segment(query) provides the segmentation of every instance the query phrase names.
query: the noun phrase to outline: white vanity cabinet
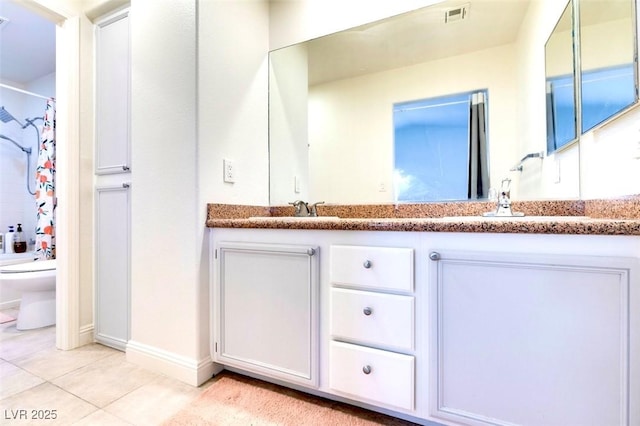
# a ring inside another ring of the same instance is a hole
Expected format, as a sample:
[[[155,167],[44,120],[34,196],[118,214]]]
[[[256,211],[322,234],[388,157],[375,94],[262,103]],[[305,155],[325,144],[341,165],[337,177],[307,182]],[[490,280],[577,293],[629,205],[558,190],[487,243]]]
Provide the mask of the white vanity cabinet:
[[[212,315],[214,332],[212,355],[216,362],[326,397],[354,404],[423,424],[470,425],[640,425],[640,237],[612,236],[306,230],[286,229],[212,229],[212,247],[218,250],[230,241],[242,245],[289,245],[318,248],[311,262],[317,262],[318,294],[316,323],[310,322],[317,335],[309,340],[300,326],[296,339],[317,356],[317,384],[304,383],[296,374],[275,374],[268,366],[285,362],[281,372],[304,369],[295,364],[287,364],[291,346],[288,336],[282,336],[295,319],[283,317],[284,308],[299,309],[305,297],[295,296],[270,277],[284,275],[292,268],[278,255],[268,254],[264,262],[250,253],[237,259],[213,259]],[[270,324],[274,335],[264,344],[253,330],[256,323]],[[266,353],[277,361],[261,357]],[[278,309],[265,309],[263,303]]]

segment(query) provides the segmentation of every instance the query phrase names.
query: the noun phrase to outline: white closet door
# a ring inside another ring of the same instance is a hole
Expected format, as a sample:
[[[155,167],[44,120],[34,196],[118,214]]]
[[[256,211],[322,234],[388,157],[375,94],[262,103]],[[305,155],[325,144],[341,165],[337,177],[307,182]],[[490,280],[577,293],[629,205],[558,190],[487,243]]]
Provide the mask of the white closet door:
[[[96,163],[96,174],[120,173],[127,172],[130,166],[130,62],[129,16],[127,10],[96,25]]]
[[[123,351],[129,338],[130,286],[130,192],[128,183],[118,187],[102,187],[96,189],[96,208],[95,287],[96,291],[95,304],[95,335],[96,341]]]

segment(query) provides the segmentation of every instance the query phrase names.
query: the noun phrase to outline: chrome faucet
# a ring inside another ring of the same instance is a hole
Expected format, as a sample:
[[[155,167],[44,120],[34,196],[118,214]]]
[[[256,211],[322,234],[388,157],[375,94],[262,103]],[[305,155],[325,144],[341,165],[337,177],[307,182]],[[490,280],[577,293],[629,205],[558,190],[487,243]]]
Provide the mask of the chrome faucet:
[[[301,200],[296,200],[296,201],[289,203],[289,204],[294,206],[295,210],[294,216],[299,217],[305,217],[309,216],[309,207],[307,203]]]
[[[317,209],[317,205],[324,204],[324,201],[318,202],[311,205],[301,200],[297,200],[288,204],[295,206],[294,207],[295,209],[294,217],[318,217]]]
[[[496,212],[496,216],[512,216],[513,214],[511,208],[510,191],[502,191],[498,198],[498,204]]]
[[[324,204],[324,201],[320,201],[315,203],[310,206],[309,207],[309,216],[313,217],[317,217],[318,216],[317,207],[318,205],[323,204]]]
[[[496,211],[492,212],[487,212],[482,215],[488,217],[494,217],[498,216],[502,217],[517,216],[524,216],[524,213],[516,212],[517,213],[512,212],[511,206],[510,193],[510,188],[511,178],[504,178],[501,183],[501,188],[499,193]]]

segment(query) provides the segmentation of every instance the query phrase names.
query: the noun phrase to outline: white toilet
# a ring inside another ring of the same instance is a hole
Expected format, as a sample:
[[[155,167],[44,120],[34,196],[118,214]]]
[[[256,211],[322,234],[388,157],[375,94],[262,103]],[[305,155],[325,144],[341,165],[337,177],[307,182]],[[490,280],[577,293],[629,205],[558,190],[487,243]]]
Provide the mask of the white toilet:
[[[19,331],[49,326],[55,324],[56,316],[56,311],[55,307],[56,301],[55,291],[56,287],[56,260],[41,260],[3,266],[0,266],[0,286],[7,286],[22,293],[16,327]]]

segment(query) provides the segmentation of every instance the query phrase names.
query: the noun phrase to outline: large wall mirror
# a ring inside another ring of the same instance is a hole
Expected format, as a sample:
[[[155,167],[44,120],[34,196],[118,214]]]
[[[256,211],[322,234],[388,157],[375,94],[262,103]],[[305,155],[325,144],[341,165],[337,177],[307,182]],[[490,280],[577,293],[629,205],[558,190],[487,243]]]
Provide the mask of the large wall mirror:
[[[489,187],[499,187],[502,179],[524,176],[517,163],[529,153],[546,151],[545,78],[545,45],[565,10],[566,3],[550,0],[469,0],[465,2],[447,0],[438,4],[270,52],[269,76],[270,204],[282,205],[297,199],[344,204],[401,202],[399,186],[408,183],[397,173],[395,137],[399,133],[394,125],[394,107],[469,93],[483,93],[485,106],[486,144],[482,160],[486,164],[488,180],[482,192],[471,196],[465,191],[456,197],[445,196],[442,200],[465,200],[485,197]],[[432,172],[430,178],[465,181],[467,177],[451,179],[455,169],[449,165],[443,153],[448,146],[445,139],[422,155]],[[534,193],[540,185],[528,173],[527,182],[534,191],[527,194],[527,198],[548,198],[542,193]],[[578,179],[579,169],[569,171]],[[568,195],[578,199],[579,191]]]
[[[574,43],[573,32],[573,2],[569,1],[562,15],[551,34],[545,46],[546,96],[547,153],[551,153],[568,145],[573,142],[577,141],[577,117],[575,83],[576,78],[575,71]]]
[[[578,9],[570,0],[545,46],[545,56],[547,95],[547,152],[551,153],[577,141],[577,136],[602,125],[638,101],[635,26],[635,9],[633,0],[580,0]],[[577,10],[578,24],[577,39],[573,37],[573,22]],[[574,47],[578,57],[579,73],[575,71]],[[579,80],[580,90],[575,90]]]
[[[638,101],[637,78],[635,26],[635,3],[631,0],[580,0],[579,7],[580,27],[579,36],[580,64],[581,132],[584,133],[605,122]]]

